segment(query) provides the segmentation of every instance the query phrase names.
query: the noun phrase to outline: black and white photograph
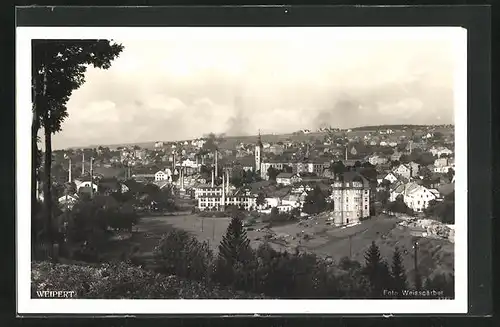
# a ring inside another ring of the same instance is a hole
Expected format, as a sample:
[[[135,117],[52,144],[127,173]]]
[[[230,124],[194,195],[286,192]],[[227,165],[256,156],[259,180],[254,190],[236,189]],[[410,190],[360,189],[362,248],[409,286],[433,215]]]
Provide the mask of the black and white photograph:
[[[459,27],[200,27],[18,27],[17,36],[18,223],[18,309],[28,313],[357,313],[411,312],[459,313],[467,310],[467,30]]]

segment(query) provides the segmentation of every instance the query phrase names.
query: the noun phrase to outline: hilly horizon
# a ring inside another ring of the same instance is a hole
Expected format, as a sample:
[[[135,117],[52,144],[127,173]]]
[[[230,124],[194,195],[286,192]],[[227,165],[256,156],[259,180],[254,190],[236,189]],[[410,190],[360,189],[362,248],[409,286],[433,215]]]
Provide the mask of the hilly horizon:
[[[149,140],[134,142],[108,144],[104,143],[100,144],[93,144],[53,149],[56,150],[76,149],[87,148],[106,147],[111,148],[137,146],[144,148],[153,148],[156,142],[162,142],[167,143],[191,141],[195,139],[205,138],[206,135],[189,139],[167,140]],[[325,131],[312,131],[308,133],[298,134],[302,131],[293,131],[295,132],[283,133],[270,133],[260,134],[264,142],[274,142],[283,141],[288,138],[292,138],[298,141],[305,141],[313,137],[321,137],[327,134]],[[453,124],[444,124],[436,125],[432,124],[426,125],[418,124],[385,124],[383,125],[375,125],[361,126],[344,129],[339,129],[339,132],[345,132],[348,130],[355,132],[369,132],[381,129],[397,129],[395,130],[406,128],[424,128],[444,126],[453,126]],[[258,134],[253,135],[224,135],[223,137],[225,141],[229,140],[242,142],[252,138],[257,139]],[[337,128],[329,127],[335,129]]]

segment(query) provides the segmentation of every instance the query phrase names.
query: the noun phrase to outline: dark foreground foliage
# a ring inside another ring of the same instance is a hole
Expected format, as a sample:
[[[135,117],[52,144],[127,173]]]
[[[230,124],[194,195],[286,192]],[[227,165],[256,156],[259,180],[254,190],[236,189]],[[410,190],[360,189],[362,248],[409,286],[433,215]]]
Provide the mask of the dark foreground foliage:
[[[410,287],[401,260],[399,250],[395,250],[391,266],[381,257],[377,245],[373,242],[366,254],[366,260],[364,264],[345,258],[338,263],[319,257],[314,254],[297,251],[292,253],[276,251],[266,242],[256,249],[250,247],[240,219],[234,217],[219,248],[218,254],[214,255],[208,246],[182,231],[173,230],[161,240],[156,252],[156,261],[164,270],[182,277],[199,280],[209,284],[224,285],[231,288],[255,294],[262,294],[275,298],[388,298],[416,298],[404,295],[402,291],[415,290],[414,281]],[[444,298],[453,298],[453,276],[443,277],[425,278],[427,282],[423,289],[418,285],[419,290],[442,290],[444,293],[434,297]],[[395,291],[400,295],[388,295],[388,291]]]
[[[125,263],[94,265],[93,266],[76,264],[54,264],[47,262],[33,262],[32,267],[32,275],[31,290],[33,299],[37,297],[37,291],[70,290],[77,292],[76,298],[97,299],[192,299],[209,298],[214,299],[255,298],[263,298],[260,296],[252,295],[239,291],[235,291],[221,287],[213,286],[181,278],[177,276],[161,274]]]

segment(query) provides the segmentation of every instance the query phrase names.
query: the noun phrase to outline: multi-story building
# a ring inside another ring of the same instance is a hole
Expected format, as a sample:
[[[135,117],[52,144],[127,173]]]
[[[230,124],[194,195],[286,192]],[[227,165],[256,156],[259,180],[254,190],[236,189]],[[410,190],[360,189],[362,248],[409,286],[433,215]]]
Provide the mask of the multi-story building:
[[[300,182],[301,180],[300,176],[298,174],[288,173],[281,173],[277,175],[276,180],[277,184],[286,185],[291,185]]]
[[[402,164],[398,166],[398,167],[394,169],[394,173],[407,179],[417,176],[419,171],[419,165],[413,162],[411,162],[407,164]]]
[[[269,147],[268,151],[276,155],[282,155],[284,152],[284,145],[278,144],[274,144]]]
[[[198,209],[202,211],[209,210],[224,211],[226,207],[231,206],[241,207],[248,210],[256,208],[256,195],[235,191],[234,193],[234,188],[231,187],[229,183],[229,175],[227,171],[222,176],[222,184],[218,186],[214,186],[213,179],[214,174],[212,174],[212,184],[209,186],[198,187],[194,189],[194,196],[198,201]]]
[[[170,181],[172,180],[171,175],[172,175],[170,169],[165,170],[167,171],[159,171],[155,173],[154,178],[155,181],[162,181],[166,180]]]
[[[376,155],[369,157],[368,161],[369,161],[370,164],[374,165],[374,166],[383,164],[387,163],[388,159],[387,158]]]
[[[287,164],[288,163],[280,162],[262,162],[260,165],[260,172],[261,178],[267,180],[269,177],[267,173],[269,168],[271,167],[277,170],[281,171]]]
[[[345,174],[339,175],[332,185],[332,191],[331,198],[334,202],[333,219],[335,225],[344,225],[358,222],[362,218],[366,218],[370,216],[370,188],[368,180],[357,172],[347,172]]]
[[[453,153],[453,151],[445,147],[432,147],[429,151],[431,152],[433,156],[439,157],[444,154],[447,155],[452,155]]]

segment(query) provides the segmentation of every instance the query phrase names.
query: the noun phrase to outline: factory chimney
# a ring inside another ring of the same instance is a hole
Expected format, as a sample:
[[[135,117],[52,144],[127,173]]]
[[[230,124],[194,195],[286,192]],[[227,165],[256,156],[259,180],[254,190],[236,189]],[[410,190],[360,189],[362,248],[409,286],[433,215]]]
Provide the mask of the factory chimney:
[[[212,189],[214,186],[214,170],[212,169],[211,184]]]
[[[68,182],[71,183],[72,181],[72,165],[71,158],[69,158],[69,162],[68,177]]]
[[[225,202],[225,177],[223,173],[222,176],[222,181],[221,204],[221,208],[222,212],[224,210]]]
[[[215,150],[215,177],[218,178],[218,152],[219,151]]]
[[[83,150],[82,151],[82,177],[85,173],[85,166],[84,168],[85,160],[85,156]]]

